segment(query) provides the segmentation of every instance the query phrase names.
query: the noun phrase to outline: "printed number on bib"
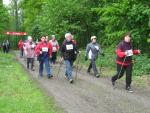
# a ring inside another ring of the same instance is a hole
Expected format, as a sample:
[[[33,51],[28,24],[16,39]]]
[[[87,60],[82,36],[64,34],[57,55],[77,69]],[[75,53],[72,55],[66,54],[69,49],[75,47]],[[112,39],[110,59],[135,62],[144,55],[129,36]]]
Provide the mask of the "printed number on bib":
[[[131,50],[127,50],[127,56],[132,56],[133,55],[133,51]]]
[[[52,51],[53,49],[53,52],[56,52],[57,48],[56,50],[56,47],[53,47]]]
[[[42,52],[48,52],[48,48],[46,47],[42,47]]]
[[[71,43],[70,45],[66,45],[66,49],[68,50],[72,50],[73,49],[73,45]]]

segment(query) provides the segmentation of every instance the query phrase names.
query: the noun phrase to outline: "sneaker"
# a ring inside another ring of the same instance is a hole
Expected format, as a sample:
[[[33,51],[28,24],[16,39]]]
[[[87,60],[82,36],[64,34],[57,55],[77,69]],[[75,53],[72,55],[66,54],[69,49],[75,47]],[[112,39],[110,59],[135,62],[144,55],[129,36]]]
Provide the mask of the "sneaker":
[[[97,79],[98,78],[101,76],[98,74],[95,75]]]
[[[54,76],[52,75],[48,75],[48,79],[52,78]]]
[[[114,82],[112,78],[111,80],[112,84],[112,86],[115,86],[115,80]]]
[[[73,79],[70,79],[69,82],[72,83],[73,83]]]
[[[125,88],[127,89],[126,90],[131,93],[133,92],[132,88],[129,86]]]

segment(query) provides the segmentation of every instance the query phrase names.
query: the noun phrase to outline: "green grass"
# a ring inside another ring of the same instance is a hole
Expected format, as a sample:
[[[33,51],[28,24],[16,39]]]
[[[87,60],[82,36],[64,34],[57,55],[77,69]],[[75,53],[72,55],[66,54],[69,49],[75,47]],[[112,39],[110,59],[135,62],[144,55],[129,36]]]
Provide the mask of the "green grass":
[[[14,56],[10,54],[4,54],[0,52],[0,113],[61,113],[64,111],[60,108],[56,107],[55,103],[52,97],[49,97],[44,94],[41,89],[39,89],[35,83],[29,79],[29,78],[24,70],[20,64],[16,61]]]

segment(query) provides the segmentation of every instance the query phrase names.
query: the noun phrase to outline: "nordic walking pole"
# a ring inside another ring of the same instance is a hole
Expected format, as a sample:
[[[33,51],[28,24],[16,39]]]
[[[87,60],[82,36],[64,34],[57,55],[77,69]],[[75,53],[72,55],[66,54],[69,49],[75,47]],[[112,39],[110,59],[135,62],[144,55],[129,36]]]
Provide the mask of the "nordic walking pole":
[[[124,63],[127,57],[127,55],[126,55],[121,66],[121,68],[118,75],[117,79],[119,79],[121,72],[123,68]]]
[[[75,82],[77,79],[78,68],[80,57],[80,51],[79,51],[77,59],[77,64],[76,71]]]

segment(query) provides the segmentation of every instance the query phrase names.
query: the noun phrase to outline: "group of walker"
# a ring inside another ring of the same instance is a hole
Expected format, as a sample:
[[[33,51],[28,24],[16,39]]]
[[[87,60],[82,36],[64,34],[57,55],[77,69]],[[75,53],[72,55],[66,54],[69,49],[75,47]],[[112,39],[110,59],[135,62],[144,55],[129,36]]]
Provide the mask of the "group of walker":
[[[48,36],[43,36],[41,37],[41,41],[39,42],[34,43],[31,36],[28,36],[28,38],[25,42],[21,40],[20,40],[18,44],[20,51],[20,57],[22,57],[24,53],[27,59],[27,67],[29,70],[29,65],[31,62],[31,70],[34,71],[34,60],[35,56],[36,56],[39,62],[39,76],[43,78],[43,66],[45,63],[46,73],[48,78],[52,78],[53,77],[52,70],[50,66],[50,62],[55,65],[57,56],[58,50],[60,50],[60,55],[61,59],[60,63],[64,61],[66,69],[65,74],[65,75],[67,79],[70,83],[73,83],[73,78],[72,74],[73,68],[73,64],[76,59],[79,52],[77,49],[77,44],[75,40],[73,39],[73,35],[70,33],[65,33],[65,38],[60,48],[59,47],[58,41],[56,39],[55,35],[52,35],[52,40],[48,41]],[[132,92],[131,86],[132,78],[132,68],[133,64],[132,63],[132,56],[140,54],[140,50],[133,50],[132,44],[131,42],[131,38],[130,34],[125,34],[122,41],[119,43],[116,51],[117,57],[116,63],[117,65],[117,73],[112,77],[111,81],[113,86],[115,86],[115,84],[116,80],[121,78],[123,75],[126,70],[126,90],[130,92]],[[85,56],[85,61],[89,59],[90,60],[90,64],[87,70],[87,73],[91,73],[90,72],[92,68],[95,76],[95,77],[99,78],[101,76],[98,72],[96,64],[96,60],[99,56],[99,54],[104,55],[100,46],[96,41],[97,37],[95,36],[91,36],[91,43],[87,44]]]

